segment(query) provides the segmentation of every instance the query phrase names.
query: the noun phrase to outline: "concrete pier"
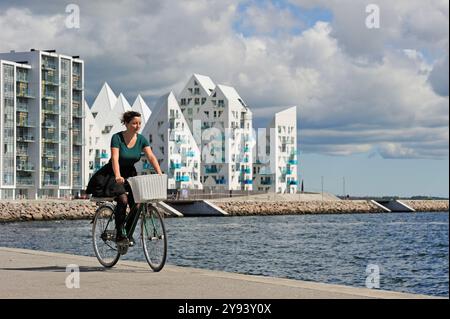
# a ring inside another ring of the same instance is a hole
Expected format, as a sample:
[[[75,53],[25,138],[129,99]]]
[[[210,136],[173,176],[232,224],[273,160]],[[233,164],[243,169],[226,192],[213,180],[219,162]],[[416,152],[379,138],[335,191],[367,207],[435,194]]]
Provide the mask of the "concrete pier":
[[[112,269],[105,269],[100,265],[95,257],[90,257],[21,249],[0,247],[0,298],[128,298],[205,299],[219,298],[224,299],[310,299],[386,298],[392,299],[435,298],[430,296],[376,290],[269,277],[239,274],[167,265],[160,273],[153,273],[145,262],[121,261]],[[76,287],[75,274],[65,267],[75,264],[79,266],[79,288],[68,288],[67,284],[71,287]]]

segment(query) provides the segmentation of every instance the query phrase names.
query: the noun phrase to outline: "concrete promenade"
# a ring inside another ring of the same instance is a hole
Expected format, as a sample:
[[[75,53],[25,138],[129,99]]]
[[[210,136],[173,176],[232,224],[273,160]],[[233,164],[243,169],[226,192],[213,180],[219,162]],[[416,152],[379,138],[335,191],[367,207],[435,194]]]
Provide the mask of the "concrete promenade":
[[[21,249],[0,247],[0,298],[153,298],[176,299],[251,299],[255,298],[264,299],[314,299],[383,298],[407,299],[416,298],[430,298],[430,296],[418,295],[318,283],[287,279],[239,274],[167,265],[160,273],[153,273],[145,262],[121,261],[112,269],[105,269],[100,265],[95,257],[90,257]],[[74,273],[66,272],[66,267],[71,264],[79,265],[80,288],[66,288],[66,280],[68,276],[74,276]]]

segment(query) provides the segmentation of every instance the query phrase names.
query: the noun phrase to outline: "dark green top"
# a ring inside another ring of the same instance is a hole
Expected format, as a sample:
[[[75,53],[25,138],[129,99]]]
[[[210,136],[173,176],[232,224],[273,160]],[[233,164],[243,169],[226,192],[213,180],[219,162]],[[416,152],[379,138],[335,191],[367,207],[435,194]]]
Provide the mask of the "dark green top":
[[[119,166],[121,167],[125,166],[129,167],[133,165],[140,160],[143,149],[147,146],[149,146],[149,143],[142,134],[137,134],[137,140],[134,146],[130,148],[128,148],[125,142],[122,132],[118,132],[113,135],[111,139],[111,147],[119,148]]]

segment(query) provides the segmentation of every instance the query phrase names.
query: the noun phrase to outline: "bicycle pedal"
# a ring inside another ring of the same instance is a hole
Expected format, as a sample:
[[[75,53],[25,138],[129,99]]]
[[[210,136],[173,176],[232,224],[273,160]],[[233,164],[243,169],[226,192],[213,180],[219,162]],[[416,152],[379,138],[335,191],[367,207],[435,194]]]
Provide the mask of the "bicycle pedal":
[[[124,255],[127,253],[129,247],[129,243],[128,240],[124,240],[117,243],[117,247],[119,254]]]

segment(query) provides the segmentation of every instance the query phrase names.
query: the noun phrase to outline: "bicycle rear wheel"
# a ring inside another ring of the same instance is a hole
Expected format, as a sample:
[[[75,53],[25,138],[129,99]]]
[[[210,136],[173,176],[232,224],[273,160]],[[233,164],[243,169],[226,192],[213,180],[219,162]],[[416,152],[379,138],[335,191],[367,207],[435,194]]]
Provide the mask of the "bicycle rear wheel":
[[[92,234],[94,251],[97,258],[102,265],[108,268],[113,267],[118,261],[120,257],[120,254],[117,248],[116,241],[116,233],[114,213],[112,208],[108,206],[102,206],[97,209],[93,222]]]
[[[159,212],[153,205],[144,205],[142,209],[141,220],[141,238],[142,240],[144,253],[147,261],[153,271],[158,272],[163,268],[166,260],[167,252],[167,239],[165,227],[162,215]]]

